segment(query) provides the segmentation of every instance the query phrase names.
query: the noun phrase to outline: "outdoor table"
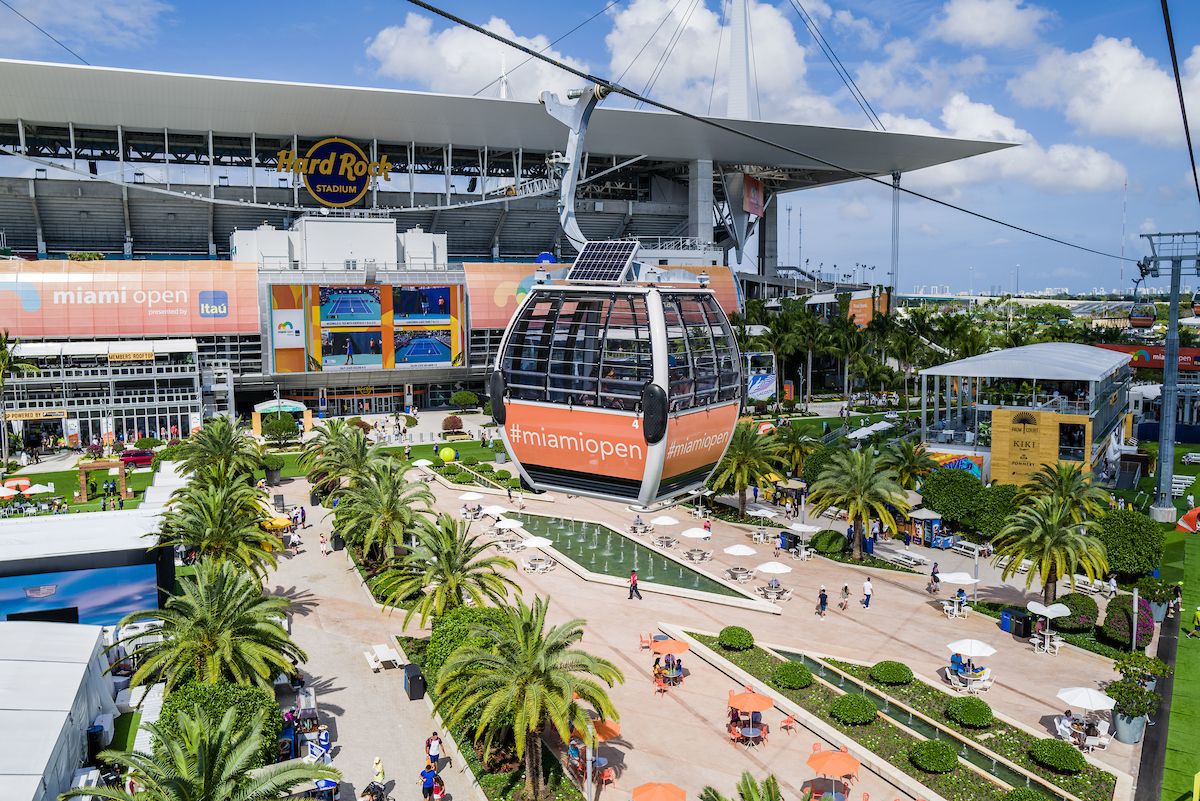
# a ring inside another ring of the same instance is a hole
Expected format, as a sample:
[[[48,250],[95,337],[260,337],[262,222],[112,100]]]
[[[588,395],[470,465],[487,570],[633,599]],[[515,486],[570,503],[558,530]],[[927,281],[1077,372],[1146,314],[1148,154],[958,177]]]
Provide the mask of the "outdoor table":
[[[661,547],[668,548],[673,547],[675,540],[669,536],[662,536],[655,538],[654,542]]]
[[[727,569],[727,573],[732,576],[748,575],[749,569],[739,566],[735,566]]]
[[[607,766],[608,762],[607,758],[600,756],[592,758],[592,763],[594,768],[603,768]]]
[[[694,560],[697,560],[707,552],[705,550],[696,548],[698,549],[689,549],[686,553],[686,555]]]
[[[772,599],[781,598],[786,591],[783,587],[776,587],[774,588],[765,585],[759,588],[761,593],[765,598]]]
[[[674,684],[678,683],[683,679],[682,667],[676,667],[668,670],[665,674],[665,679]]]
[[[741,734],[748,746],[757,744],[757,742],[761,737],[762,732],[761,728],[753,727],[745,727],[740,730]]]

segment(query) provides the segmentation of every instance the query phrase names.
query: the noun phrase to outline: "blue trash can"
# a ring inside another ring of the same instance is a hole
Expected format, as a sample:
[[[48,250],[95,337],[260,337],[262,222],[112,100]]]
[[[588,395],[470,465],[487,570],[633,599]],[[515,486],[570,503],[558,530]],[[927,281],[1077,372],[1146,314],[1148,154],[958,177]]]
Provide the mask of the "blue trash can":
[[[1011,632],[1011,613],[1009,609],[1004,609],[1001,614],[1000,621],[1000,626],[1003,632]]]

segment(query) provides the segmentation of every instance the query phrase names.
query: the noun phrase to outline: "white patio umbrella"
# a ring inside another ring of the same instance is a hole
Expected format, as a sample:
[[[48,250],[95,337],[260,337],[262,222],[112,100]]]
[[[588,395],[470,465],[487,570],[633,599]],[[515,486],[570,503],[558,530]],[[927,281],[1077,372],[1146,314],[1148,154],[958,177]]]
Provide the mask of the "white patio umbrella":
[[[1057,694],[1057,698],[1072,707],[1077,707],[1091,711],[1105,710],[1112,709],[1115,703],[1113,698],[1095,689],[1082,687],[1062,688]]]
[[[952,653],[957,653],[967,657],[985,657],[993,655],[997,650],[986,643],[972,639],[962,639],[947,644],[948,650]]]
[[[752,548],[743,544],[737,544],[723,549],[723,553],[734,556],[748,556],[753,555],[757,552]]]
[[[431,460],[427,459],[420,459],[413,462],[413,466],[418,467],[427,467],[433,464]]]
[[[679,521],[673,517],[664,515],[653,518],[650,523],[655,526],[671,526],[678,525]]]
[[[527,548],[543,548],[552,545],[553,543],[550,539],[538,536],[534,536],[523,540],[521,544]]]
[[[768,561],[757,566],[756,571],[760,573],[775,574],[784,574],[792,572],[792,568],[786,565],[776,561]]]
[[[504,518],[500,518],[494,523],[494,527],[500,530],[511,530],[519,528],[523,525],[521,522],[516,520]]]
[[[1032,601],[1027,604],[1027,609],[1033,614],[1051,619],[1055,619],[1061,617],[1071,614],[1069,607],[1061,603],[1057,603],[1047,606],[1035,601]]]
[[[820,527],[804,523],[797,522],[790,525],[789,528],[794,531],[805,534],[810,534],[819,532],[821,529]]]
[[[51,488],[42,484],[34,484],[23,490],[22,494],[29,496],[54,492]]]
[[[484,496],[478,493],[474,492],[466,492],[457,497],[461,500],[466,501],[476,501],[481,500]]]
[[[964,572],[955,572],[953,573],[939,573],[937,578],[943,583],[957,585],[973,585],[979,583],[980,580]]]
[[[20,494],[20,491],[7,487],[0,487],[0,498],[9,498],[14,496]]]
[[[498,517],[504,515],[509,511],[504,507],[497,505],[484,506],[481,513],[488,516]]]
[[[772,518],[778,515],[777,513],[771,510],[758,508],[751,510],[746,513],[750,516],[765,518]]]
[[[711,533],[702,528],[693,527],[682,531],[680,536],[691,539],[708,539]]]

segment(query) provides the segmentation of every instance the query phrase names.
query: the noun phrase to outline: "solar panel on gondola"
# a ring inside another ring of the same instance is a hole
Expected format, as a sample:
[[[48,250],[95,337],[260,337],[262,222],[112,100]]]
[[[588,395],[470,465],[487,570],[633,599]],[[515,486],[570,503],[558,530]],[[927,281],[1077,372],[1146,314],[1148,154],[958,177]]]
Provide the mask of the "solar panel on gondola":
[[[638,241],[624,240],[616,241],[594,241],[586,243],[567,274],[567,280],[590,283],[619,283],[627,277],[639,245]]]

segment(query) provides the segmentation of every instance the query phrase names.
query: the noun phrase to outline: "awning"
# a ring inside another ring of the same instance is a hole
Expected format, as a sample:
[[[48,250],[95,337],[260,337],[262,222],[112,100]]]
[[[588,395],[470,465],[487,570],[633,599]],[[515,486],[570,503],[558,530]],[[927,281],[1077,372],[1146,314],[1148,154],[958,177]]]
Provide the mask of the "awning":
[[[281,412],[288,413],[301,413],[305,411],[307,407],[303,404],[296,401],[284,399],[273,399],[254,405],[254,411],[258,413],[268,414]]]
[[[913,510],[909,515],[910,519],[929,520],[940,520],[942,515],[927,509],[922,508]]]

